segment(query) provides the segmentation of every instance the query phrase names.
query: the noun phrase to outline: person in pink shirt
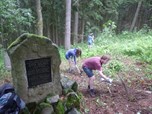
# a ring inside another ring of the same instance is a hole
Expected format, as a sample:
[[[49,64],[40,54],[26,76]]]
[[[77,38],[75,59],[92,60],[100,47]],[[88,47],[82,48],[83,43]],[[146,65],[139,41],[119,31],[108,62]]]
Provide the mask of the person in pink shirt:
[[[103,74],[102,69],[102,65],[107,63],[110,59],[110,57],[106,55],[101,56],[103,57],[92,57],[85,59],[82,65],[82,68],[88,77],[89,78],[88,83],[88,89],[91,96],[93,97],[95,96],[95,92],[93,87],[94,85],[95,75],[94,77],[93,70],[95,70],[99,71],[100,77],[101,75],[101,80],[103,80],[109,83],[112,83],[112,79],[108,78],[107,76]]]

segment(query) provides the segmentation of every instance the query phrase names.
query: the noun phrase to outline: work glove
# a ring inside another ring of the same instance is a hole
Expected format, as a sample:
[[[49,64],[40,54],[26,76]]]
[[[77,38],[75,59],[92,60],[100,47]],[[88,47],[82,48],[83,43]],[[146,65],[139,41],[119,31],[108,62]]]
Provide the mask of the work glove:
[[[110,85],[111,83],[112,85],[113,79],[108,78],[107,81]]]
[[[100,81],[105,82],[111,84],[112,84],[113,79],[108,78],[106,79],[105,79],[101,77]]]

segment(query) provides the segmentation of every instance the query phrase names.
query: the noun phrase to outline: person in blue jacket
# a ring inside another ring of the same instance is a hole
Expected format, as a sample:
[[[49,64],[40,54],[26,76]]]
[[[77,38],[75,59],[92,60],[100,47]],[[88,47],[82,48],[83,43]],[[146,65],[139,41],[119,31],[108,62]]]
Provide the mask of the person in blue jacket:
[[[81,57],[81,53],[82,53],[81,49],[77,48],[73,48],[75,49],[70,49],[66,52],[65,56],[69,63],[69,72],[72,72],[73,68],[74,70],[73,65],[77,70],[78,72],[81,76],[81,72],[78,67],[77,64],[76,58],[79,57]]]
[[[93,33],[90,33],[88,36],[87,40],[88,44],[88,47],[91,48],[93,44],[94,40],[94,36]]]

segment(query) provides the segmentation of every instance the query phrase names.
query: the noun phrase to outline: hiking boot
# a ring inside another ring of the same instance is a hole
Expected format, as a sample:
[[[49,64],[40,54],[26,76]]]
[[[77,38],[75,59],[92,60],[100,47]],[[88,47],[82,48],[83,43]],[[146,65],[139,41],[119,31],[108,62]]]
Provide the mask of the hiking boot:
[[[88,91],[90,91],[90,85],[88,85]]]
[[[94,89],[91,89],[90,88],[89,93],[91,97],[95,97],[95,93]]]

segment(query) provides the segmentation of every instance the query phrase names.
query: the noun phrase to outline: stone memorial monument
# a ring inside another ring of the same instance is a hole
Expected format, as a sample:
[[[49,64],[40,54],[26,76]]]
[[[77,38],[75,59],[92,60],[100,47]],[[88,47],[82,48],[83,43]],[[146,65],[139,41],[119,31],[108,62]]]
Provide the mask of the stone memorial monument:
[[[10,57],[11,63],[11,71],[13,80],[13,84],[16,90],[19,95],[26,103],[35,102],[39,102],[45,98],[48,94],[54,95],[58,94],[59,96],[62,92],[62,89],[60,81],[60,77],[59,66],[61,62],[59,52],[57,46],[49,39],[43,36],[40,36],[32,34],[23,34],[12,43],[8,48],[8,52]]]

